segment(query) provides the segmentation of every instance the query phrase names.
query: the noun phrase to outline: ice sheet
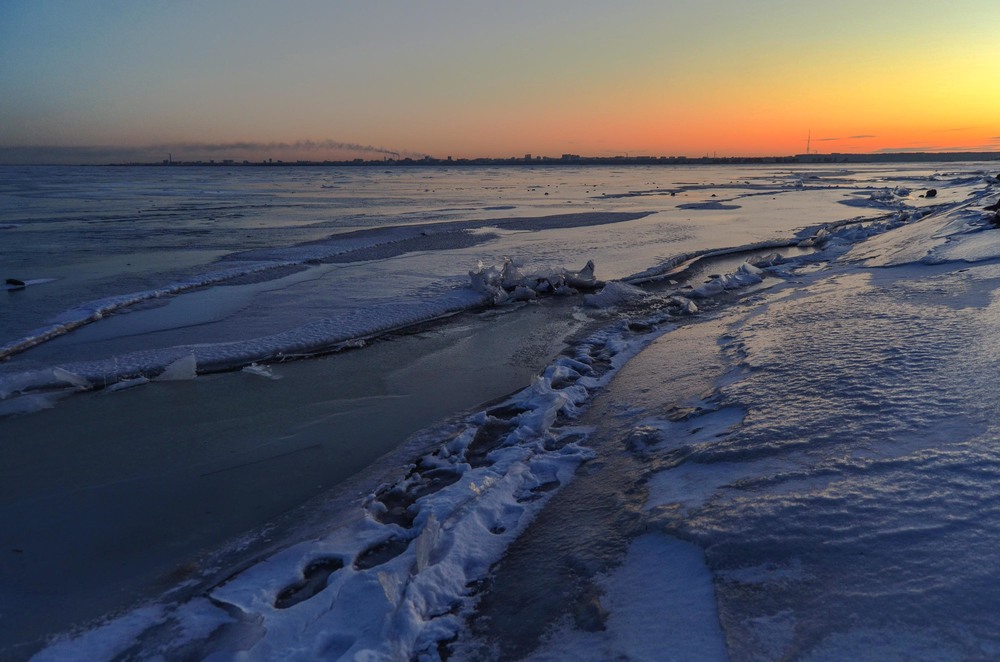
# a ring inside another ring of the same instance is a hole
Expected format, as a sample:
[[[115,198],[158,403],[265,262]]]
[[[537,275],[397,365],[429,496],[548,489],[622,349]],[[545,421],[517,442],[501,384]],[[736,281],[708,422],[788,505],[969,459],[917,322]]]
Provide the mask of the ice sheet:
[[[976,582],[983,545],[948,523],[958,512],[963,524],[995,519],[992,502],[978,506],[967,498],[984,492],[977,475],[994,485],[996,458],[990,449],[993,385],[995,298],[975,294],[976,287],[998,285],[989,263],[967,273],[947,265],[974,255],[989,261],[993,232],[971,208],[994,193],[993,182],[965,175],[932,180],[945,192],[939,208],[892,188],[891,199],[866,183],[868,202],[892,208],[830,223],[804,223],[777,239],[761,228],[745,231],[753,240],[724,253],[801,243],[815,251],[784,263],[739,266],[694,288],[710,299],[769,278],[782,286],[744,298],[745,316],[718,340],[741,369],[719,381],[714,400],[682,417],[646,416],[640,429],[618,429],[631,451],[654,465],[646,508],[662,531],[635,539],[620,567],[604,579],[608,629],[602,634],[557,631],[550,642],[586,654],[597,650],[651,658],[652,652],[697,641],[705,654],[740,658],[771,657],[803,652],[822,660],[850,651],[892,651],[894,622],[908,632],[901,604],[927,590],[951,605],[973,584],[976,610],[994,600],[990,587]],[[625,302],[643,308],[644,316],[619,318],[550,364],[532,386],[500,403],[423,433],[439,442],[398,480],[373,488],[342,525],[318,539],[293,545],[197,598],[132,612],[91,631],[54,641],[37,659],[69,659],[81,651],[219,654],[306,659],[369,655],[376,659],[439,655],[439,644],[460,634],[481,582],[518,533],[593,454],[586,441],[593,430],[572,424],[630,359],[693,310],[670,289],[643,299],[617,284],[593,314],[602,315]],[[928,631],[917,651],[941,657],[991,646],[988,621],[971,623],[965,640],[948,630]],[[5,393],[34,395],[32,375],[75,388],[95,381],[82,364],[17,373]],[[628,274],[632,282],[665,280],[677,265],[718,251],[719,245],[683,248]],[[810,179],[784,179],[759,196],[740,199],[739,209],[681,208],[682,213],[740,213],[779,189],[809,194]],[[217,346],[209,349],[170,348],[184,369],[233,359]],[[955,548],[971,549],[942,584],[926,587],[924,579],[949,575],[940,562]],[[684,629],[688,642],[653,626],[649,604],[663,605],[662,619]],[[844,608],[857,608],[874,623],[832,630]],[[580,248],[575,245],[561,252],[545,247],[528,258],[533,266]],[[838,184],[813,190],[837,202],[845,197]],[[649,189],[618,200],[670,199]],[[951,490],[937,502],[922,499],[936,484]],[[936,448],[954,433],[962,440],[951,449]],[[429,309],[416,305],[411,320],[427,319]],[[647,388],[635,401],[656,401]],[[812,601],[814,595],[837,596],[832,602]]]

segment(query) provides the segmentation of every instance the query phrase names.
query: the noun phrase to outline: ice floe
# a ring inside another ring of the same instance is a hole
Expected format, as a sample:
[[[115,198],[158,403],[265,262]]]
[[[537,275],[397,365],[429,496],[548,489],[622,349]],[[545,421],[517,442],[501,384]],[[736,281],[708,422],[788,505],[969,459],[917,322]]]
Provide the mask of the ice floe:
[[[252,363],[248,366],[242,368],[242,372],[253,375],[266,378],[272,380],[280,380],[281,376],[274,373],[272,367],[267,365],[263,365],[255,363]]]
[[[194,379],[197,375],[197,360],[194,354],[188,354],[170,363],[156,378],[157,381],[180,381]]]

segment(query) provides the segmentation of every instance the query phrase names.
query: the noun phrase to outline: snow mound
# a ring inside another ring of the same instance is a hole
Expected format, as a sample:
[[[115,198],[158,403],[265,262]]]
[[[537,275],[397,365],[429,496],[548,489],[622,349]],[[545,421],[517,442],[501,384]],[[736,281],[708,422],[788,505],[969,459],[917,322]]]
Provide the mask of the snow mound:
[[[613,281],[606,284],[600,292],[585,295],[584,304],[589,307],[598,308],[611,308],[642,300],[648,296],[646,292],[638,287],[617,281]]]
[[[714,277],[706,283],[692,289],[687,296],[694,298],[706,298],[720,294],[727,290],[737,289],[762,282],[763,278],[763,270],[748,263],[744,262],[737,270],[731,273]]]
[[[534,274],[524,275],[510,258],[506,258],[499,268],[493,266],[487,267],[479,262],[476,269],[469,272],[472,290],[486,296],[489,302],[495,305],[516,301],[529,300],[541,295],[560,295],[564,296],[577,294],[581,290],[595,290],[605,285],[595,277],[595,267],[593,261],[589,261],[582,269],[575,271],[563,269]]]

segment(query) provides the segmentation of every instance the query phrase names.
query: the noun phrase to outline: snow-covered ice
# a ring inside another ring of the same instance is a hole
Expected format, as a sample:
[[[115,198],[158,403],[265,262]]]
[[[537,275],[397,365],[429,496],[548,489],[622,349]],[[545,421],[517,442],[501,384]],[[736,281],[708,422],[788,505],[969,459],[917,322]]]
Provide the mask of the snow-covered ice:
[[[155,287],[96,301],[54,323],[4,345],[10,359],[0,372],[1,413],[43,417],[74,402],[103,406],[129,394],[181,387],[223,367],[243,370],[218,377],[235,388],[266,389],[289,383],[273,360],[315,355],[347,342],[359,346],[386,333],[437,319],[438,328],[458,329],[550,310],[569,311],[578,334],[521,390],[424,428],[386,457],[378,482],[331,489],[314,511],[337,514],[308,528],[309,537],[271,542],[216,582],[182,581],[102,620],[48,639],[34,659],[437,659],[516,654],[527,659],[990,659],[1000,654],[991,559],[997,543],[997,350],[1000,241],[986,206],[1000,194],[994,175],[971,163],[950,171],[819,168],[788,173],[753,169],[712,181],[658,188],[633,179],[585,200],[597,208],[585,214],[504,204],[477,207],[482,221],[463,219],[460,201],[406,221],[273,248],[262,246],[224,255],[220,263],[240,262],[244,273],[174,281],[199,284],[155,295]],[[506,631],[496,625],[530,595],[546,595],[555,608],[528,629]],[[226,301],[220,286],[244,304],[216,308],[191,306],[190,326],[169,328],[186,301]],[[469,309],[480,311],[475,323],[441,319]],[[555,548],[553,526],[580,548]],[[598,190],[579,178],[567,190]],[[537,569],[517,565],[530,558],[546,560]],[[28,225],[13,218],[6,234]],[[95,388],[110,397],[87,401]]]

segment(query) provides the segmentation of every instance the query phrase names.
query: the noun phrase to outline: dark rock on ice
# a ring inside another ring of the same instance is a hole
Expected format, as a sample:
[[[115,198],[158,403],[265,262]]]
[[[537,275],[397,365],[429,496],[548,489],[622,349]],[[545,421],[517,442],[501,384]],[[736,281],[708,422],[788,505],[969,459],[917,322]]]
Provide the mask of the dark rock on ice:
[[[928,189],[924,196],[927,198],[932,198],[936,197],[937,193],[936,189]]]

